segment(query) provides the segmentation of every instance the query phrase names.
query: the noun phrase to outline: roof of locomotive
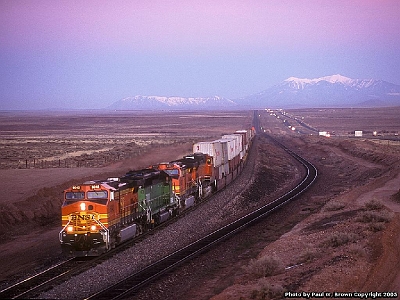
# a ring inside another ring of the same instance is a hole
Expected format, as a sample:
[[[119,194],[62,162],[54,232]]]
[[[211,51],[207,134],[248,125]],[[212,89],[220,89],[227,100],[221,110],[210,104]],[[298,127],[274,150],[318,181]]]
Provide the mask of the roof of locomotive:
[[[131,179],[138,178],[140,179],[147,178],[158,176],[160,175],[160,170],[158,170],[154,168],[150,168],[146,169],[136,170],[131,170],[126,173],[122,178],[133,178]]]
[[[167,173],[162,170],[158,170],[153,168],[147,168],[149,169],[136,170],[132,170],[128,172],[123,176],[120,179],[119,187],[122,183],[131,187],[138,186],[148,185],[152,184],[156,182],[165,180],[165,178],[170,176]]]
[[[190,168],[197,167],[200,165],[198,164],[205,162],[206,159],[205,158],[206,155],[202,153],[193,153],[195,154],[188,155],[178,160],[173,161],[170,163],[178,163],[182,165],[182,166],[186,166]]]
[[[129,187],[146,186],[157,183],[158,182],[165,181],[165,178],[170,177],[168,173],[163,170],[159,170],[154,168],[147,168],[149,169],[133,170],[129,171],[121,177],[116,177],[108,178],[105,180],[92,180],[82,183],[82,185],[88,185],[99,184],[108,189],[115,190],[126,187],[127,188]]]

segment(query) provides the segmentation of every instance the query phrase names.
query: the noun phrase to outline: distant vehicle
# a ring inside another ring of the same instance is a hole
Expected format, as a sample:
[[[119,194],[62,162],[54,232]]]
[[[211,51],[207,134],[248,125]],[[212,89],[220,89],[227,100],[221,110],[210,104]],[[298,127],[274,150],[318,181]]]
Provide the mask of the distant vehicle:
[[[354,133],[355,137],[362,137],[363,135],[363,131],[359,130],[356,130]]]

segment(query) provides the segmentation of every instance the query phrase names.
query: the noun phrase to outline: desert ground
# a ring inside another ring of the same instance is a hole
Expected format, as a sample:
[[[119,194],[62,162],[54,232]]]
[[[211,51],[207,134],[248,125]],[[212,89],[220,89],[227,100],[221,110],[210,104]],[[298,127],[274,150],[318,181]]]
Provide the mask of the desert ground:
[[[285,292],[400,292],[400,236],[399,232],[400,220],[400,142],[397,135],[400,130],[400,107],[381,109],[324,109],[276,111],[259,111],[263,129],[315,165],[319,173],[318,180],[301,198],[286,206],[275,214],[216,247],[152,285],[137,298],[144,299],[191,299],[278,299],[283,297]],[[20,114],[0,113],[1,151],[0,165],[1,187],[0,254],[1,266],[0,278],[3,286],[36,272],[60,259],[58,238],[62,190],[70,185],[83,180],[122,174],[131,168],[140,168],[162,161],[175,159],[190,152],[192,142],[211,139],[251,125],[252,112],[201,113],[178,113],[138,115],[129,113],[101,114]],[[257,147],[257,173],[267,177],[266,182],[275,182],[269,188],[287,188],[268,178],[282,172],[285,159],[270,140],[261,137]],[[332,132],[331,138],[318,136],[318,130]],[[363,130],[363,137],[353,137],[356,130]]]

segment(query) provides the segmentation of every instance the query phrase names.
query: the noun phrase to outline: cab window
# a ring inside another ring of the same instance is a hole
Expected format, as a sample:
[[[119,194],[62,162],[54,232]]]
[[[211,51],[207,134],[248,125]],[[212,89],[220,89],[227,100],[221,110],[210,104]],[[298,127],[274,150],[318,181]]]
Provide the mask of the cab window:
[[[107,191],[88,191],[87,194],[87,199],[106,199],[108,198],[108,194]]]
[[[65,195],[65,200],[63,204],[63,206],[69,205],[82,200],[85,198],[85,193],[83,192],[66,192]]]
[[[65,195],[65,199],[68,200],[79,200],[84,199],[84,192],[66,192]]]

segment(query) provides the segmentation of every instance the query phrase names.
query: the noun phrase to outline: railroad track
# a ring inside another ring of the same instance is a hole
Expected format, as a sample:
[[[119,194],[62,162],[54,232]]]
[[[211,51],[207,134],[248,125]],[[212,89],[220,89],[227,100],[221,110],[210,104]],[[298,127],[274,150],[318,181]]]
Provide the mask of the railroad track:
[[[24,299],[37,297],[41,293],[46,291],[64,282],[77,275],[82,273],[98,264],[99,264],[108,259],[116,254],[124,251],[147,236],[153,234],[153,231],[149,231],[144,234],[121,245],[98,257],[79,257],[73,258],[55,265],[41,272],[14,284],[0,291],[0,299]]]
[[[39,293],[51,285],[56,285],[62,282],[67,278],[74,275],[74,270],[77,270],[81,266],[85,264],[85,260],[81,259],[74,258],[53,266],[48,269],[41,272],[22,281],[12,285],[1,291],[0,292],[0,299],[16,299],[29,298],[30,295],[34,295]]]
[[[306,170],[306,174],[302,181],[294,188],[282,196],[270,203],[217,230],[152,264],[138,272],[103,290],[86,298],[89,299],[122,299],[133,295],[141,288],[152,281],[212,247],[218,243],[228,238],[248,226],[258,221],[267,216],[285,204],[295,199],[307,190],[317,178],[317,170],[312,164],[281,144],[270,136],[267,136],[280,146],[303,165]]]

